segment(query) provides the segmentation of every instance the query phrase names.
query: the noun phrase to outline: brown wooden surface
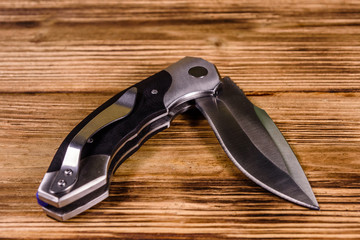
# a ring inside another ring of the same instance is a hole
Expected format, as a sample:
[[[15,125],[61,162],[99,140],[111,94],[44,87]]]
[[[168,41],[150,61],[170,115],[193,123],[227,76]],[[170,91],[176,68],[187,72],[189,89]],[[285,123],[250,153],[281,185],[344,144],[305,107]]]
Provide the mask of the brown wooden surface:
[[[5,0],[0,3],[0,238],[55,239],[228,239],[246,238],[268,239],[360,239],[360,1],[317,1],[312,0],[290,1],[184,1],[144,1],[140,0],[114,1],[87,0],[83,1],[21,1]],[[252,183],[235,167],[222,150],[206,121],[199,116],[184,115],[177,118],[170,128],[152,138],[119,168],[113,180],[110,197],[90,210],[67,222],[58,222],[46,217],[36,202],[35,195],[38,186],[58,146],[70,130],[91,111],[115,93],[159,71],[186,55],[202,57],[215,63],[223,76],[230,76],[245,92],[256,105],[266,110],[277,124],[293,148],[312,186],[321,208],[320,212],[309,210],[280,199]]]

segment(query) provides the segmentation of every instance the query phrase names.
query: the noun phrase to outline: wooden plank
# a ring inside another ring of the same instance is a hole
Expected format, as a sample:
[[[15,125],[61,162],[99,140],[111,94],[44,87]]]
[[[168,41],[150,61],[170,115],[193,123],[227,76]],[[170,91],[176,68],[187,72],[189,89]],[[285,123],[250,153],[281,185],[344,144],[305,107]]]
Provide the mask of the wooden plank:
[[[359,6],[354,3],[345,4],[341,1],[320,1],[316,4],[311,1],[287,2],[257,1],[250,3],[242,1],[226,1],[220,5],[217,1],[207,1],[197,5],[184,1],[143,1],[126,1],[122,3],[90,1],[76,4],[66,1],[51,3],[44,1],[35,5],[25,1],[3,1],[0,6],[0,56],[3,60],[0,69],[2,76],[1,92],[71,92],[75,91],[90,92],[116,92],[157,72],[185,55],[200,56],[215,63],[223,75],[231,76],[246,91],[356,91],[360,90],[359,69],[360,48],[359,43]]]
[[[52,1],[4,0],[0,4],[0,239],[272,239],[360,239],[360,163],[359,158],[360,126],[360,29],[360,2],[334,0],[266,1],[196,1],[177,0],[154,1],[142,0],[110,1],[88,0],[75,2],[70,0]],[[245,92],[253,103],[266,110],[278,126],[294,150],[312,186],[322,211],[311,211],[278,198],[252,183],[231,162],[221,148],[207,123],[200,115],[193,113],[177,117],[170,128],[155,136],[121,166],[114,176],[109,198],[69,222],[57,222],[45,216],[35,199],[36,190],[55,152],[62,140],[75,125],[94,109],[114,94],[159,71],[184,56],[198,56],[215,63],[222,75],[231,77]]]
[[[314,46],[300,47],[305,43],[283,43],[275,47],[265,45],[255,46],[238,47],[238,42],[226,42],[226,47],[217,48],[204,41],[170,41],[165,45],[160,41],[149,41],[141,46],[141,41],[128,41],[116,42],[109,41],[100,48],[92,43],[75,42],[65,43],[60,42],[55,48],[52,44],[29,44],[17,46],[3,46],[0,56],[4,62],[0,67],[2,75],[0,92],[72,92],[76,91],[87,92],[110,92],[114,93],[130,86],[161,70],[186,55],[191,56],[201,56],[216,64],[219,70],[223,76],[229,76],[246,91],[259,92],[294,91],[344,91],[348,92],[360,90],[360,74],[359,70],[360,48],[355,47],[351,49],[343,46],[327,46],[331,51],[320,45],[329,43],[321,42]]]

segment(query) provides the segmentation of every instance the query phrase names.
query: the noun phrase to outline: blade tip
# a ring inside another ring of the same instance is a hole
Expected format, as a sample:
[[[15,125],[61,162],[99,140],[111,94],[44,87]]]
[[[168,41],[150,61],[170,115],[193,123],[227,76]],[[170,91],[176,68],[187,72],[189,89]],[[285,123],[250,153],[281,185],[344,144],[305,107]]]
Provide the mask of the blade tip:
[[[312,210],[320,210],[320,208],[317,202],[313,203],[315,202],[310,203],[300,202],[294,202],[300,205],[301,206],[306,207]]]
[[[312,205],[310,208],[310,209],[315,210],[320,210],[320,207],[317,205]]]

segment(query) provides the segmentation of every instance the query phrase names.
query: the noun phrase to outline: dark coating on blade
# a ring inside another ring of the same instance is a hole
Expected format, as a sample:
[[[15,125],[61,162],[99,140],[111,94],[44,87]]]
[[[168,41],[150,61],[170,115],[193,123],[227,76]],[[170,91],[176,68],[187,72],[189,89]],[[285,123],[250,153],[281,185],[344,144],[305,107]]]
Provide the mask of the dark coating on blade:
[[[318,209],[318,205],[310,187],[311,195],[308,190],[309,185],[305,175],[300,166],[300,170],[295,168],[296,174],[292,174],[287,165],[298,164],[297,157],[285,160],[275,141],[270,134],[259,118],[254,109],[254,105],[247,99],[243,93],[229,78],[224,79],[216,97],[208,97],[197,99],[196,104],[197,108],[202,112],[209,122],[225,151],[237,167],[256,183],[271,192],[294,203],[314,209]],[[303,179],[297,182],[294,177]],[[305,178],[307,186],[303,184]]]

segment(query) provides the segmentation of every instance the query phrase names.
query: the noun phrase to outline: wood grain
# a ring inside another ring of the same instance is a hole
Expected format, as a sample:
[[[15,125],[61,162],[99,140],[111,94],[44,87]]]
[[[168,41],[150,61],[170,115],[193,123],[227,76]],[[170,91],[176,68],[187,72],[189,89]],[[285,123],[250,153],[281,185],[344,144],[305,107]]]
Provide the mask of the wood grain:
[[[97,0],[73,1],[15,1],[5,0],[0,3],[0,239],[262,239],[360,239],[360,110],[360,1],[319,1],[304,0],[296,1],[152,1],[101,1]],[[252,183],[231,162],[221,148],[206,121],[199,114],[187,114],[177,117],[169,128],[151,139],[119,168],[113,180],[109,198],[69,222],[57,222],[45,216],[35,199],[37,188],[58,146],[70,130],[90,112],[114,94],[157,72],[186,55],[202,57],[216,64],[221,74],[232,78],[245,92],[253,103],[267,111],[289,142],[303,167],[321,207],[321,211],[311,211],[278,198]]]

